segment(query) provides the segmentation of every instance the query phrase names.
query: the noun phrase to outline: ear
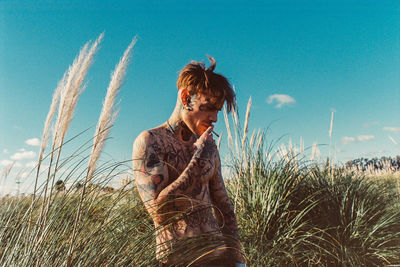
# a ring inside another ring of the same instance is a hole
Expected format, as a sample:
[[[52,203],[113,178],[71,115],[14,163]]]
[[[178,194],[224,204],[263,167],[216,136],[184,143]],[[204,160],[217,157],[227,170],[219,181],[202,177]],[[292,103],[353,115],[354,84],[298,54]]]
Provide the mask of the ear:
[[[185,88],[183,89],[181,89],[180,95],[181,101],[184,106],[188,105],[188,99],[190,99],[190,95],[189,91]]]

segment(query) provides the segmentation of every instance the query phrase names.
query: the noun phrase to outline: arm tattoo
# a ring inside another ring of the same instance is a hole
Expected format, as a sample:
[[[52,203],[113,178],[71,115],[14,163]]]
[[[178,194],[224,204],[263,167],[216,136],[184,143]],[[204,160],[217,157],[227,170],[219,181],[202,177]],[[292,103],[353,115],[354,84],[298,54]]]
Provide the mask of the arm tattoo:
[[[133,167],[137,188],[146,206],[151,210],[150,204],[155,204],[150,202],[155,200],[157,195],[161,190],[167,174],[166,172],[166,168],[159,158],[161,148],[153,139],[151,134],[143,133],[135,140],[132,157],[133,159]]]
[[[216,149],[215,144],[209,144],[201,149],[196,150],[192,158],[187,166],[175,181],[174,181],[160,193],[159,197],[164,201],[173,200],[176,196],[183,195],[198,195],[201,190],[201,186],[199,190],[201,183],[200,179],[205,179],[213,174],[215,168],[214,163],[213,165]]]

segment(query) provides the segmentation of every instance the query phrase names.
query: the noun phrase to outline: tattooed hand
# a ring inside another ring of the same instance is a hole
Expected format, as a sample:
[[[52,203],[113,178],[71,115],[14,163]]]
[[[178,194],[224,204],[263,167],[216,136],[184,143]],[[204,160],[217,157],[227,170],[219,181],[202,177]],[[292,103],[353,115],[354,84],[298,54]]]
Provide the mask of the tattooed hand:
[[[212,160],[214,155],[217,151],[217,148],[214,140],[212,134],[213,126],[210,126],[199,138],[195,143],[194,146],[196,151],[194,155],[194,156],[198,156],[203,159],[208,159]]]

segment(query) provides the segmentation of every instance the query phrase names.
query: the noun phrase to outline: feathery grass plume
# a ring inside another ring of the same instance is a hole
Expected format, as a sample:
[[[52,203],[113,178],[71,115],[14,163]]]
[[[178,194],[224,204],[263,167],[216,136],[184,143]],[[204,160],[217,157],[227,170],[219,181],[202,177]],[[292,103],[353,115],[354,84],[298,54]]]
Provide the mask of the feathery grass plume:
[[[242,153],[244,153],[245,146],[245,142],[247,137],[248,129],[248,124],[249,120],[250,112],[252,101],[251,97],[250,95],[248,102],[246,111],[246,115],[244,125],[242,141]]]
[[[230,144],[232,151],[234,146],[233,144],[233,140],[230,126],[229,119],[226,107],[224,106],[223,112],[224,116],[224,119],[228,135],[228,147]]]
[[[317,142],[314,142],[312,146],[312,150],[311,161],[313,163],[317,153]]]
[[[235,145],[236,151],[238,158],[242,159],[241,158],[238,140],[240,137],[240,126],[238,116],[238,107],[236,103],[233,109],[232,109],[231,115],[232,114],[234,129],[235,128],[234,132],[235,134]]]
[[[117,95],[122,85],[131,56],[131,51],[137,40],[136,36],[125,51],[122,58],[121,58],[112,75],[111,79],[103,105],[103,108],[101,112],[94,137],[94,141],[88,168],[88,174],[87,178],[89,182],[92,176],[98,160],[108,135],[111,127],[118,113],[115,109],[114,103]]]
[[[330,127],[329,134],[330,141],[329,148],[329,160],[331,161],[332,144],[332,140],[333,126],[334,114],[334,110],[333,112],[332,110],[331,115]]]
[[[74,94],[73,89],[79,90],[77,88],[73,88],[72,84],[76,78],[77,74],[79,71],[84,59],[87,55],[89,44],[91,42],[87,42],[81,49],[78,55],[73,62],[69,67],[66,75],[65,80],[62,84],[64,88],[61,90],[57,114],[57,118],[54,126],[53,133],[53,148],[57,146],[62,138],[61,130],[63,125],[65,124],[65,119],[68,115],[67,110],[70,106],[70,103],[73,98],[74,97],[70,96]]]
[[[77,60],[73,64],[70,69],[68,74],[68,78],[65,86],[66,86],[64,93],[61,98],[59,112],[56,125],[56,132],[54,144],[56,148],[61,146],[70,123],[72,119],[74,110],[77,103],[78,98],[85,88],[85,86],[81,87],[81,85],[87,72],[93,61],[94,56],[98,49],[98,47],[101,42],[103,38],[104,34],[102,33],[95,41],[91,47],[89,51],[87,51],[89,43],[86,44],[82,50]]]
[[[50,134],[49,133],[50,126],[57,109],[57,106],[59,102],[61,93],[65,89],[65,85],[67,74],[67,72],[65,72],[62,78],[54,92],[52,99],[51,105],[46,118],[42,135],[40,148],[37,165],[37,169],[34,186],[33,197],[33,201],[31,202],[34,202],[36,194],[37,186],[40,170],[41,165],[43,157],[43,154],[47,145],[48,139]]]
[[[111,80],[109,84],[101,113],[99,118],[94,137],[94,140],[90,157],[86,176],[81,195],[71,238],[66,262],[67,266],[71,264],[71,254],[73,250],[76,236],[76,229],[80,220],[82,205],[84,198],[87,184],[91,181],[98,160],[100,156],[111,127],[118,113],[115,109],[115,99],[122,85],[123,80],[126,74],[126,71],[130,61],[131,55],[131,51],[137,40],[136,36],[131,42],[120,60],[111,76]]]
[[[0,178],[3,177],[4,177],[4,180],[6,180],[8,176],[16,162],[14,160],[13,162],[7,165],[3,170],[2,175],[1,173]]]
[[[94,56],[98,49],[98,47],[102,40],[104,35],[102,32],[92,45],[89,51],[87,51],[88,43],[85,46],[82,52],[79,56],[76,64],[71,67],[72,72],[68,74],[68,78],[64,92],[64,97],[62,105],[62,108],[59,113],[60,116],[57,119],[55,137],[55,141],[53,144],[53,149],[58,148],[58,153],[54,171],[52,176],[51,193],[53,188],[55,177],[58,165],[58,161],[61,153],[61,149],[65,136],[73,117],[74,110],[78,101],[80,95],[86,87],[81,85],[93,61]]]
[[[329,135],[330,139],[332,137],[333,129],[333,125],[334,115],[334,111],[332,111],[331,114],[331,119],[330,126]]]
[[[15,164],[15,161],[13,161],[13,162],[7,165],[3,170],[0,176],[0,178],[5,178],[2,181],[2,185],[3,187],[6,180],[7,180],[8,176],[10,173],[12,169]],[[0,192],[1,194],[1,190]]]
[[[254,128],[252,134],[250,138],[250,142],[249,147],[252,147],[254,143],[255,133],[256,135],[256,133]]]
[[[257,133],[257,138],[256,136],[257,142],[257,144],[256,151],[260,150],[260,146],[261,147],[264,136],[264,131],[261,131],[260,133],[260,128]]]
[[[222,131],[219,137],[218,136],[217,145],[217,149],[220,150],[221,141],[222,139],[223,133]]]
[[[65,122],[66,120],[70,120],[69,115],[72,119],[72,114],[73,110],[67,110],[71,105],[72,96],[70,96],[74,94],[74,89],[79,90],[73,87],[73,82],[76,78],[76,77],[87,54],[89,43],[88,41],[80,51],[78,55],[74,60],[71,66],[69,66],[68,70],[61,81],[60,85],[64,86],[60,91],[59,102],[58,106],[57,117],[53,131],[53,136],[52,149],[50,157],[50,165],[48,169],[48,173],[44,189],[44,199],[47,195],[48,185],[50,181],[53,159],[54,161],[54,155],[56,148],[60,148],[63,139],[68,128],[68,126]],[[57,171],[57,165],[54,169],[53,176],[55,176]],[[45,203],[44,201],[43,204],[42,212],[44,211]],[[58,157],[60,154],[61,148],[58,151]]]
[[[300,154],[304,155],[304,141],[302,137],[300,137]]]
[[[398,143],[393,137],[389,135],[388,138],[396,145],[398,145]]]
[[[291,138],[289,138],[288,151],[288,156],[289,154],[291,158],[294,154],[294,149],[295,151],[294,146],[294,145]]]

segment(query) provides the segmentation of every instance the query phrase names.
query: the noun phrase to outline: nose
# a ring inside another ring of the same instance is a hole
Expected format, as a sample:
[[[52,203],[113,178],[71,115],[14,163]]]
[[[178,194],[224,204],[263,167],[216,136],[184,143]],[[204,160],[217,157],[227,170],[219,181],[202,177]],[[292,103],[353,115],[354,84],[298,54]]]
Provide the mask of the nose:
[[[216,123],[218,118],[218,111],[214,111],[216,112],[211,112],[210,117],[209,115],[209,119],[212,123]]]

